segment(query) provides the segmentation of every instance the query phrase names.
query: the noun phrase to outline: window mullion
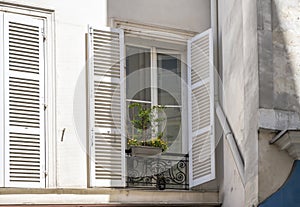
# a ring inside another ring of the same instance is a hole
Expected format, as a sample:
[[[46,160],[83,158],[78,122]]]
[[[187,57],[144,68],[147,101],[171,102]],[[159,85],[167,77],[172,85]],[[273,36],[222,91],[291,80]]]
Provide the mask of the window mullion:
[[[188,92],[187,84],[188,83],[182,80],[187,80],[187,70],[186,66],[187,60],[185,59],[183,54],[180,54],[181,66],[181,80],[182,78],[181,87],[181,111],[181,116],[182,120],[181,124],[182,132],[182,152],[184,153],[188,153],[188,119],[191,114],[188,114],[188,99],[187,94],[188,96],[187,90]]]
[[[151,50],[151,98],[152,106],[158,105],[158,77],[157,60],[157,52],[155,47],[152,47]]]
[[[158,77],[157,60],[157,52],[155,47],[152,47],[151,50],[151,106],[155,106],[158,105]],[[153,138],[156,134],[154,133],[158,131],[158,130],[157,126],[154,127],[152,134]]]

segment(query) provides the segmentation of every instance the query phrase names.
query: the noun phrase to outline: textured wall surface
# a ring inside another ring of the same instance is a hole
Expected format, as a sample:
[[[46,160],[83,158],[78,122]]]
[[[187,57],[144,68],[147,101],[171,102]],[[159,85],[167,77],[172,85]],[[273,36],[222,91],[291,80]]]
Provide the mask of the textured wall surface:
[[[265,108],[271,108],[299,112],[299,102],[300,58],[300,5],[299,0],[291,0],[287,1],[281,0],[258,0],[258,26],[259,48],[259,64],[260,86],[260,107]]]
[[[222,61],[223,71],[223,100],[224,110],[245,162],[245,182],[243,185],[242,180],[237,180],[234,183],[229,176],[239,176],[235,171],[235,162],[229,162],[232,158],[231,152],[226,150],[226,140],[224,146],[224,178],[223,189],[221,189],[221,194],[224,193],[224,206],[250,206],[258,204],[258,145],[257,133],[258,95],[258,77],[257,54],[257,30],[256,23],[257,19],[256,12],[256,1],[249,0],[245,1],[228,0],[219,2],[221,6],[218,14],[222,16],[222,51],[223,57]],[[231,205],[233,200],[235,205]]]
[[[244,125],[244,80],[243,76],[244,72],[243,65],[243,52],[242,11],[242,2],[233,0],[228,1],[224,0],[219,2],[219,13],[222,17],[221,27],[222,33],[222,50],[223,58],[222,56],[223,75],[222,73],[223,81],[223,103],[224,111],[239,145],[240,146],[244,139],[243,135]],[[231,152],[228,148],[227,140],[224,140],[224,181],[220,193],[222,196],[222,202],[225,207],[233,206],[243,206],[245,201],[245,191],[240,179],[236,180],[233,183],[234,176],[238,176]]]
[[[261,128],[273,130],[296,129],[300,129],[299,118],[299,108],[300,64],[300,4],[298,0],[258,0],[258,31],[259,65],[259,94],[260,116],[259,124]],[[259,200],[262,201],[276,191],[283,183],[289,175],[293,160],[286,152],[280,152],[276,146],[270,146],[267,141],[271,139],[276,135],[271,131],[262,131],[259,135]]]

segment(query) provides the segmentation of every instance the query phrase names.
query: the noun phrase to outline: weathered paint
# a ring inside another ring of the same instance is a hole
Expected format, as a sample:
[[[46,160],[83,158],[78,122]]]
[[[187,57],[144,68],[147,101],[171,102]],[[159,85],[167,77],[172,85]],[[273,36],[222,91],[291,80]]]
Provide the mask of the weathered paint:
[[[260,107],[270,109],[279,109],[281,110],[299,112],[299,93],[300,95],[299,86],[300,75],[299,72],[300,65],[299,56],[299,31],[300,33],[299,20],[300,9],[298,0],[283,1],[285,0],[258,0],[258,22],[259,64],[259,80],[260,88],[259,92],[260,102]]]

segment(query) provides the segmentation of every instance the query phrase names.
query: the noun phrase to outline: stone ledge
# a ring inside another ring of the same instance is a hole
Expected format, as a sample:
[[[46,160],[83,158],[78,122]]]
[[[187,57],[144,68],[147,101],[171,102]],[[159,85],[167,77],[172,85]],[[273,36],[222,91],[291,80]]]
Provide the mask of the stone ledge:
[[[77,205],[112,205],[116,206],[123,205],[134,205],[141,206],[141,204],[146,205],[159,205],[166,206],[170,205],[185,206],[216,206],[220,205],[218,192],[208,192],[186,191],[157,191],[151,190],[129,189],[96,189],[98,188],[92,189],[26,189],[4,188],[0,188],[0,205],[31,205],[35,204],[44,205],[64,205],[68,204]]]
[[[287,111],[271,109],[260,108],[259,111],[259,125],[258,127],[263,129],[278,130],[300,130],[300,117],[299,113],[291,111]]]

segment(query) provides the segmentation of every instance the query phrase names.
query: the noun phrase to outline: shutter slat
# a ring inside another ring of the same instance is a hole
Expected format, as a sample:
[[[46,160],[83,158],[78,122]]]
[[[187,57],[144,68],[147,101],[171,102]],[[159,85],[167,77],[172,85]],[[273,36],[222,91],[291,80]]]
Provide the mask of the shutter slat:
[[[189,80],[189,113],[190,117],[189,130],[190,162],[189,161],[190,169],[190,188],[211,180],[215,178],[214,138],[214,95],[212,55],[212,34],[211,29],[205,32],[196,36],[188,42],[188,52]]]
[[[5,14],[4,19],[4,37],[7,43],[4,48],[4,53],[6,57],[4,65],[5,75],[5,134],[5,187],[33,187],[38,188],[45,187],[44,168],[45,159],[44,138],[44,111],[43,107],[44,101],[44,55],[42,31],[43,27],[43,20],[34,19],[30,17],[13,14]]]
[[[125,104],[124,93],[120,77],[124,77],[124,66],[122,58],[123,53],[121,47],[124,43],[123,35],[123,31],[104,31],[95,29],[91,29],[90,40],[90,47],[89,51],[91,64],[89,85],[90,107],[90,134],[93,141],[92,152],[91,174],[93,186],[112,186],[116,187],[125,185],[125,168],[124,164],[125,162],[124,121],[124,117],[122,108]],[[110,133],[100,133],[105,131],[109,129]]]

